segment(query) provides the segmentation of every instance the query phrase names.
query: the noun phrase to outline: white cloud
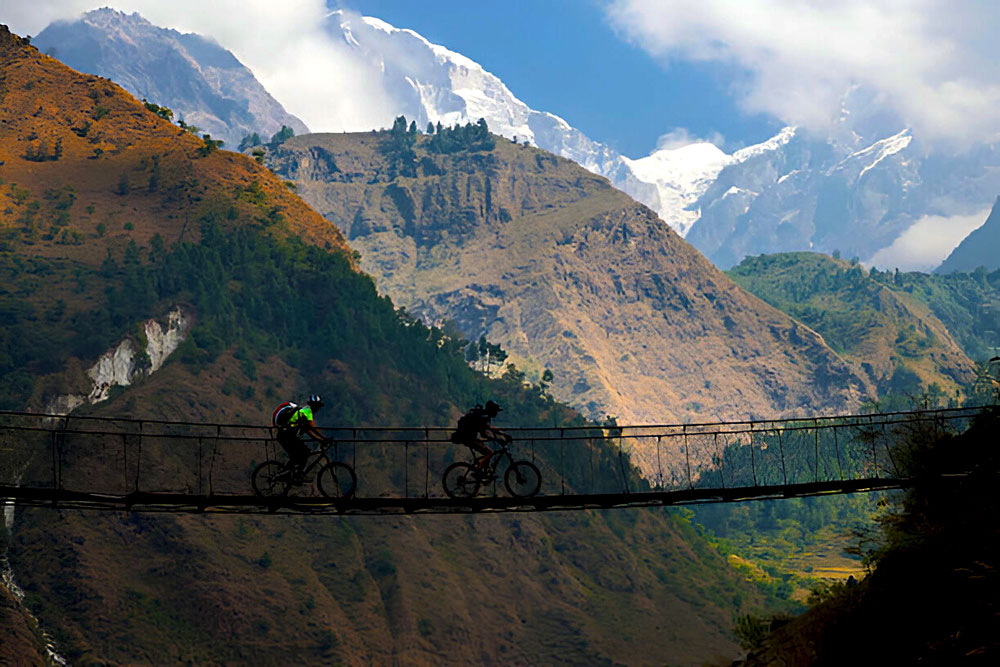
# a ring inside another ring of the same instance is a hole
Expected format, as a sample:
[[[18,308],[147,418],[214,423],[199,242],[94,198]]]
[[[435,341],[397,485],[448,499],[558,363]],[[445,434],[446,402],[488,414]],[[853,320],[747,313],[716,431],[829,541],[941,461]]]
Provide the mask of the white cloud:
[[[288,111],[300,117],[314,131],[366,130],[391,125],[394,105],[371,70],[342,40],[332,38],[324,29],[324,20],[328,12],[324,0],[285,0],[280,3],[268,0],[114,0],[114,7],[125,12],[137,12],[156,25],[211,37],[234,54]],[[15,33],[36,35],[53,20],[71,18],[108,4],[99,0],[1,0],[0,23],[7,23]]]
[[[865,265],[885,270],[919,271],[928,272],[936,268],[970,233],[984,224],[992,209],[988,208],[972,214],[946,217],[938,216],[925,216],[921,218],[905,231],[889,246],[878,251]]]
[[[857,84],[876,91],[880,102],[890,107],[924,139],[965,142],[995,140],[1000,134],[1000,61],[995,56],[994,36],[1000,28],[1000,6],[995,3],[957,3],[946,0],[753,0],[611,0],[606,9],[613,26],[650,53],[667,61],[681,59],[730,63],[751,73],[750,86],[739,94],[747,111],[770,113],[787,123],[827,131],[840,117],[842,97]]]
[[[688,129],[682,127],[678,127],[663,135],[658,138],[656,146],[656,150],[671,150],[679,148],[695,143],[710,143],[721,148],[725,145],[725,138],[720,132],[714,132],[704,138],[698,137],[690,133]]]

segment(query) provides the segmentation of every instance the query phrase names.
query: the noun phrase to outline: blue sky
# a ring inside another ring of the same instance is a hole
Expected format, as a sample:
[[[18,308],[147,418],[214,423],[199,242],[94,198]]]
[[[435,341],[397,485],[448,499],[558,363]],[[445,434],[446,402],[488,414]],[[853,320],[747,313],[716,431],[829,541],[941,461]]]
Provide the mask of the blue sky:
[[[602,3],[595,0],[544,0],[500,3],[463,0],[438,0],[430,10],[426,4],[407,0],[331,0],[331,8],[342,7],[379,18],[399,28],[411,28],[429,40],[471,58],[502,79],[516,96],[533,108],[558,114],[592,139],[605,143],[631,157],[643,157],[655,148],[659,137],[680,127],[699,138],[725,137],[724,149],[731,150],[767,139],[783,126],[771,116],[741,113],[730,90],[746,75],[735,66],[715,63],[660,62],[616,32],[608,20]]]

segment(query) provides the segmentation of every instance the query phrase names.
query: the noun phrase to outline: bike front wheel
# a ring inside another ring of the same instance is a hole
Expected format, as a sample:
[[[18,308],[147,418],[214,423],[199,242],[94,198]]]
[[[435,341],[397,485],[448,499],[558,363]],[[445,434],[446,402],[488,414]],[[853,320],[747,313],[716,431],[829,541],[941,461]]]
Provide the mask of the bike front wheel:
[[[537,467],[529,461],[516,461],[511,464],[505,473],[504,480],[506,488],[512,496],[522,498],[533,497],[539,492],[541,483],[541,476]]]
[[[347,464],[335,461],[329,463],[321,469],[317,477],[317,483],[321,493],[326,497],[337,499],[347,499],[352,498],[356,490],[357,479],[354,470]]]
[[[288,493],[292,479],[292,472],[286,469],[282,462],[273,461],[266,461],[255,468],[252,474],[252,486],[256,495],[267,498],[284,496]]]
[[[479,476],[471,464],[457,462],[450,465],[446,470],[443,477],[443,486],[446,494],[452,499],[465,499],[475,497],[478,492],[480,485]]]

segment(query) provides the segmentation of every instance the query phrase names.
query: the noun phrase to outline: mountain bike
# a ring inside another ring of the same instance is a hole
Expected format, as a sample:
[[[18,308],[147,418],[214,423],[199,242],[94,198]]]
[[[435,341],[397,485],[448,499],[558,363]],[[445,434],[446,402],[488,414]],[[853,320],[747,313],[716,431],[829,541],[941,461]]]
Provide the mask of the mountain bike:
[[[287,495],[293,486],[303,486],[312,482],[307,481],[314,470],[320,468],[315,475],[315,482],[322,496],[334,499],[350,499],[356,491],[357,480],[355,472],[350,465],[330,459],[327,455],[332,443],[309,454],[299,480],[296,479],[296,471],[290,460],[286,462],[271,460],[263,462],[254,469],[251,480],[254,493],[263,497],[279,497]]]
[[[528,460],[514,460],[508,448],[509,442],[495,438],[494,441],[500,448],[493,451],[486,464],[482,466],[465,462],[455,462],[446,468],[442,481],[445,493],[452,499],[465,499],[475,497],[482,485],[490,483],[496,479],[498,466],[504,459],[509,463],[504,475],[504,485],[511,496],[521,498],[533,497],[539,492],[541,484],[541,476],[537,467]]]

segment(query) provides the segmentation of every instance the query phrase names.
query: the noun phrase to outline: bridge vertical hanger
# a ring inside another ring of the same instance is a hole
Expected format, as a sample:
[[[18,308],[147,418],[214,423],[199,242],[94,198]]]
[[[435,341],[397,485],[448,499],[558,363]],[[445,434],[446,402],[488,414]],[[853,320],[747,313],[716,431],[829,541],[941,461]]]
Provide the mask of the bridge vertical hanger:
[[[836,425],[832,428],[834,440],[834,445],[837,461],[839,478],[842,482],[844,479],[843,468],[842,468],[840,451],[839,450],[838,432],[838,428]]]
[[[204,495],[204,490],[203,457],[203,439],[200,435],[198,438],[198,491],[199,495]]]
[[[137,465],[135,479],[134,492],[139,493],[139,475],[141,470],[143,435],[144,426],[143,421],[139,420],[138,425],[139,429],[137,447],[138,450],[137,455]]]
[[[779,428],[777,431],[779,448],[782,469],[783,483],[787,485],[788,483],[787,474],[784,451],[783,444],[782,432]]]
[[[52,463],[53,467],[52,472],[53,484],[53,488],[57,490],[61,488],[61,482],[59,478],[59,472],[60,467],[58,462],[61,454],[57,441],[57,431],[51,431],[50,436]]]
[[[592,439],[585,440],[587,446],[591,473],[590,489],[593,493],[597,485],[596,482],[596,471],[594,459],[596,448]],[[532,462],[534,462],[534,440],[532,440]]]
[[[871,441],[872,467],[876,479],[879,479],[879,468],[877,460],[876,447],[876,441],[873,416],[869,415],[868,417],[870,430],[869,435]]]
[[[755,455],[754,430],[754,425],[751,421],[749,425],[750,429],[750,442],[751,464],[753,482],[754,487],[758,486],[755,463]]]
[[[559,453],[560,461],[560,470],[565,472],[564,457],[564,446],[565,444],[564,431],[561,431],[560,438],[560,455]],[[565,476],[564,474],[560,476],[561,478],[561,494],[566,494],[565,481]]]
[[[663,477],[660,451],[662,435],[658,435],[656,438],[656,453],[657,457],[658,479],[658,488],[663,488]]]
[[[899,477],[899,471],[889,446],[888,436],[886,432],[886,423],[882,421],[883,443],[889,459],[889,461],[893,468],[892,473],[894,477]]]
[[[819,482],[819,438],[818,421],[814,418],[814,446],[815,468],[815,481]]]
[[[430,466],[429,445],[430,436],[429,429],[425,428],[424,433],[425,455],[425,483],[424,498],[429,498],[429,470]]]
[[[619,455],[620,470],[622,475],[624,487],[624,492],[629,495],[630,492],[628,477],[624,466],[623,455],[623,446],[622,429],[617,429],[618,433]]]
[[[222,425],[216,425],[216,436],[213,442],[212,455],[209,470],[209,494],[210,496],[214,494],[214,466],[216,459],[219,439],[221,436]]]
[[[716,453],[716,458],[718,462],[720,479],[720,485],[722,489],[726,489],[724,474],[724,458],[719,450],[718,439],[719,432],[717,431],[713,433],[714,446]]]

